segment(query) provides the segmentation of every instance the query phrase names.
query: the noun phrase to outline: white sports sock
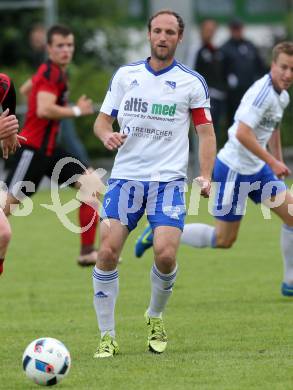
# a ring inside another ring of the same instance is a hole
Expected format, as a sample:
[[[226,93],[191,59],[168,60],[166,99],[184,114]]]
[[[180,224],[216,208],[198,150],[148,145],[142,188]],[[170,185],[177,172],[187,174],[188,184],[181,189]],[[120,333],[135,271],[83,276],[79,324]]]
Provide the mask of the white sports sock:
[[[184,229],[181,238],[181,243],[191,246],[200,248],[207,247],[215,247],[215,227],[206,224],[197,223],[193,224],[188,224],[184,225]]]
[[[284,266],[284,282],[289,285],[293,286],[293,227],[290,227],[286,225],[282,225],[281,236],[281,248],[283,256]]]
[[[148,315],[151,317],[161,317],[163,311],[172,293],[172,288],[175,282],[176,278],[177,270],[177,266],[172,272],[168,274],[164,274],[160,272],[157,268],[155,263],[152,268],[150,273],[151,287],[151,297],[150,304],[148,310]]]
[[[115,305],[119,290],[119,286],[118,273],[117,269],[110,271],[103,271],[99,269],[95,266],[93,272],[94,303],[94,307],[96,312],[99,328],[101,332],[101,336],[102,338],[107,331],[114,339],[115,335],[115,322],[114,317]]]

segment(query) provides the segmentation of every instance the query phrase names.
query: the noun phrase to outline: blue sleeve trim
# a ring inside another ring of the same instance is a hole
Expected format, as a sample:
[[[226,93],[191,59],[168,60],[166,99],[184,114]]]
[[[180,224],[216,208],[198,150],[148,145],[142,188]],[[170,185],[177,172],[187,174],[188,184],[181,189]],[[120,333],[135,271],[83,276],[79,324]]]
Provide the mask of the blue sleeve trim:
[[[115,109],[113,109],[111,113],[111,116],[117,118],[118,114],[119,111]]]

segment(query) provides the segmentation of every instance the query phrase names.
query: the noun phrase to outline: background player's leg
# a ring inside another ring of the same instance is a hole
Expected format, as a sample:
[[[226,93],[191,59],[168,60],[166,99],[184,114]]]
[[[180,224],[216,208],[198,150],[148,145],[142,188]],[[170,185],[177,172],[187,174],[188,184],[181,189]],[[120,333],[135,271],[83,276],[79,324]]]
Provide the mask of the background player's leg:
[[[192,224],[185,224],[184,227],[181,238],[181,243],[186,245],[195,247],[199,248],[210,247],[215,247],[215,227],[206,224],[198,223]]]
[[[98,194],[101,190],[101,179],[94,173],[92,169],[89,169],[86,173],[82,174],[74,186],[79,190],[78,197],[81,202],[82,202],[79,209],[79,219],[80,227],[84,229],[81,233],[81,245],[80,254],[77,260],[79,265],[86,266],[95,264],[97,260],[97,252],[95,248],[96,232],[98,221],[98,209],[99,205],[98,200]]]
[[[228,221],[216,220],[215,227],[207,224],[198,223],[192,224],[185,224],[181,237],[180,243],[190,246],[200,248],[208,247],[217,248],[230,248],[233,244],[236,241],[240,225],[240,221],[234,221],[232,222]],[[137,257],[141,257],[145,251],[153,245],[153,235],[150,225],[144,231],[137,241],[135,248],[135,253]]]
[[[228,248],[232,247],[233,243],[237,240],[239,228],[240,228],[241,220],[235,221],[230,221],[216,220],[215,229],[215,243],[214,247],[219,248]]]
[[[0,275],[2,274],[3,270],[3,265],[5,256],[11,237],[11,230],[10,225],[2,209],[0,209]]]
[[[183,232],[181,238],[181,243],[191,246],[201,248],[205,247],[222,248],[230,248],[233,244],[236,241],[241,221],[226,221],[215,219],[215,227],[205,224],[198,223],[194,224],[185,224]]]
[[[90,205],[86,203],[82,202],[79,208],[79,221],[80,227],[84,230],[80,233],[81,247],[80,254],[77,260],[79,265],[84,266],[94,265],[97,260],[97,252],[95,248],[96,232],[98,221],[98,205]]]
[[[69,154],[61,148],[56,148],[48,163],[45,174],[52,180],[56,182],[60,185],[68,182],[78,190],[76,198],[81,202],[79,213],[79,222],[82,229],[80,241],[81,243],[80,254],[77,259],[79,265],[85,266],[94,265],[97,259],[97,252],[94,246],[95,244],[96,229],[98,221],[98,208],[99,206],[97,193],[101,193],[102,185],[101,180],[92,168],[88,168],[73,156]],[[61,164],[62,169],[60,171],[56,168],[57,164]],[[72,183],[73,177],[74,179],[74,183]]]
[[[287,190],[286,194],[285,199],[281,205],[275,208],[272,208],[272,211],[278,215],[282,220],[284,224],[281,229],[281,249],[283,257],[284,265],[284,278],[282,286],[282,291],[283,295],[289,296],[293,296],[293,205],[293,197]],[[280,193],[275,200],[278,205],[278,196],[283,197],[283,193]]]

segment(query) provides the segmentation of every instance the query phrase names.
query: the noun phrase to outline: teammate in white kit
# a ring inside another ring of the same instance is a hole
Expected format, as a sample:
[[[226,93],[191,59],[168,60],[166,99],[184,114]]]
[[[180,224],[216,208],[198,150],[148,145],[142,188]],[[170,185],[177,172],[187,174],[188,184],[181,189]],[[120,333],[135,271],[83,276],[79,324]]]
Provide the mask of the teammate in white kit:
[[[216,148],[214,131],[209,110],[210,106],[208,89],[202,76],[179,63],[174,58],[177,45],[183,38],[184,23],[179,15],[170,10],[162,10],[150,18],[148,36],[151,48],[151,58],[121,67],[113,76],[99,115],[94,126],[94,132],[109,150],[119,149],[115,161],[104,199],[100,235],[101,239],[98,260],[93,272],[94,303],[101,335],[100,344],[94,357],[99,358],[114,356],[119,350],[115,337],[114,309],[118,291],[118,280],[117,261],[129,232],[133,230],[145,211],[154,232],[154,264],[151,270],[151,296],[150,303],[145,315],[148,329],[148,347],[151,352],[161,353],[166,349],[167,338],[162,319],[162,313],[172,292],[177,273],[176,254],[184,224],[185,210],[184,191],[189,149],[188,136],[191,115],[199,137],[199,157],[201,169],[201,175],[198,179],[201,184],[203,197],[209,195],[211,174],[214,162]],[[117,118],[121,132],[113,132],[112,124]]]
[[[237,238],[241,220],[244,214],[247,197],[251,198],[254,202],[267,204],[282,220],[284,224],[281,231],[281,248],[284,260],[284,279],[282,285],[282,295],[293,296],[293,216],[289,206],[293,203],[293,198],[281,179],[290,174],[290,169],[283,163],[280,135],[280,124],[284,109],[289,105],[289,95],[287,91],[293,81],[293,42],[282,42],[274,47],[270,73],[261,78],[252,85],[245,94],[235,114],[235,122],[229,130],[229,138],[222,150],[218,152],[213,175],[213,180],[218,184],[214,207],[214,215],[216,219],[216,226],[214,227],[204,224],[186,224],[180,242],[196,247],[207,247],[230,248]],[[139,258],[146,249],[152,245],[152,230],[148,227],[139,239],[136,245],[136,254]]]

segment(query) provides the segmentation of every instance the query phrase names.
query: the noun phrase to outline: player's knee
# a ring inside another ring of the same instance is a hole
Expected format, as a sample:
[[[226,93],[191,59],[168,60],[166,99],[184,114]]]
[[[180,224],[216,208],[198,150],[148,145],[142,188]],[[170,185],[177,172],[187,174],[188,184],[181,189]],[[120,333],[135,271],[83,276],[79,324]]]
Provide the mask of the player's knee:
[[[226,249],[228,249],[232,247],[237,238],[237,236],[235,235],[227,237],[219,235],[218,237],[217,235],[216,246],[216,247]]]
[[[9,244],[11,237],[11,230],[9,225],[6,226],[2,227],[1,226],[0,237],[0,242],[1,246],[7,246]]]
[[[116,253],[114,249],[109,246],[105,246],[100,248],[98,254],[98,259],[103,265],[108,266],[115,265],[118,261],[118,257],[119,259],[118,253]]]
[[[293,228],[293,216],[291,216],[288,212],[288,215],[287,215],[282,218],[285,225],[290,226],[288,227]]]
[[[155,251],[155,259],[157,264],[159,264],[161,269],[167,270],[172,268],[176,259],[175,250],[172,249],[174,248],[163,247],[165,248],[160,248],[156,250]]]

